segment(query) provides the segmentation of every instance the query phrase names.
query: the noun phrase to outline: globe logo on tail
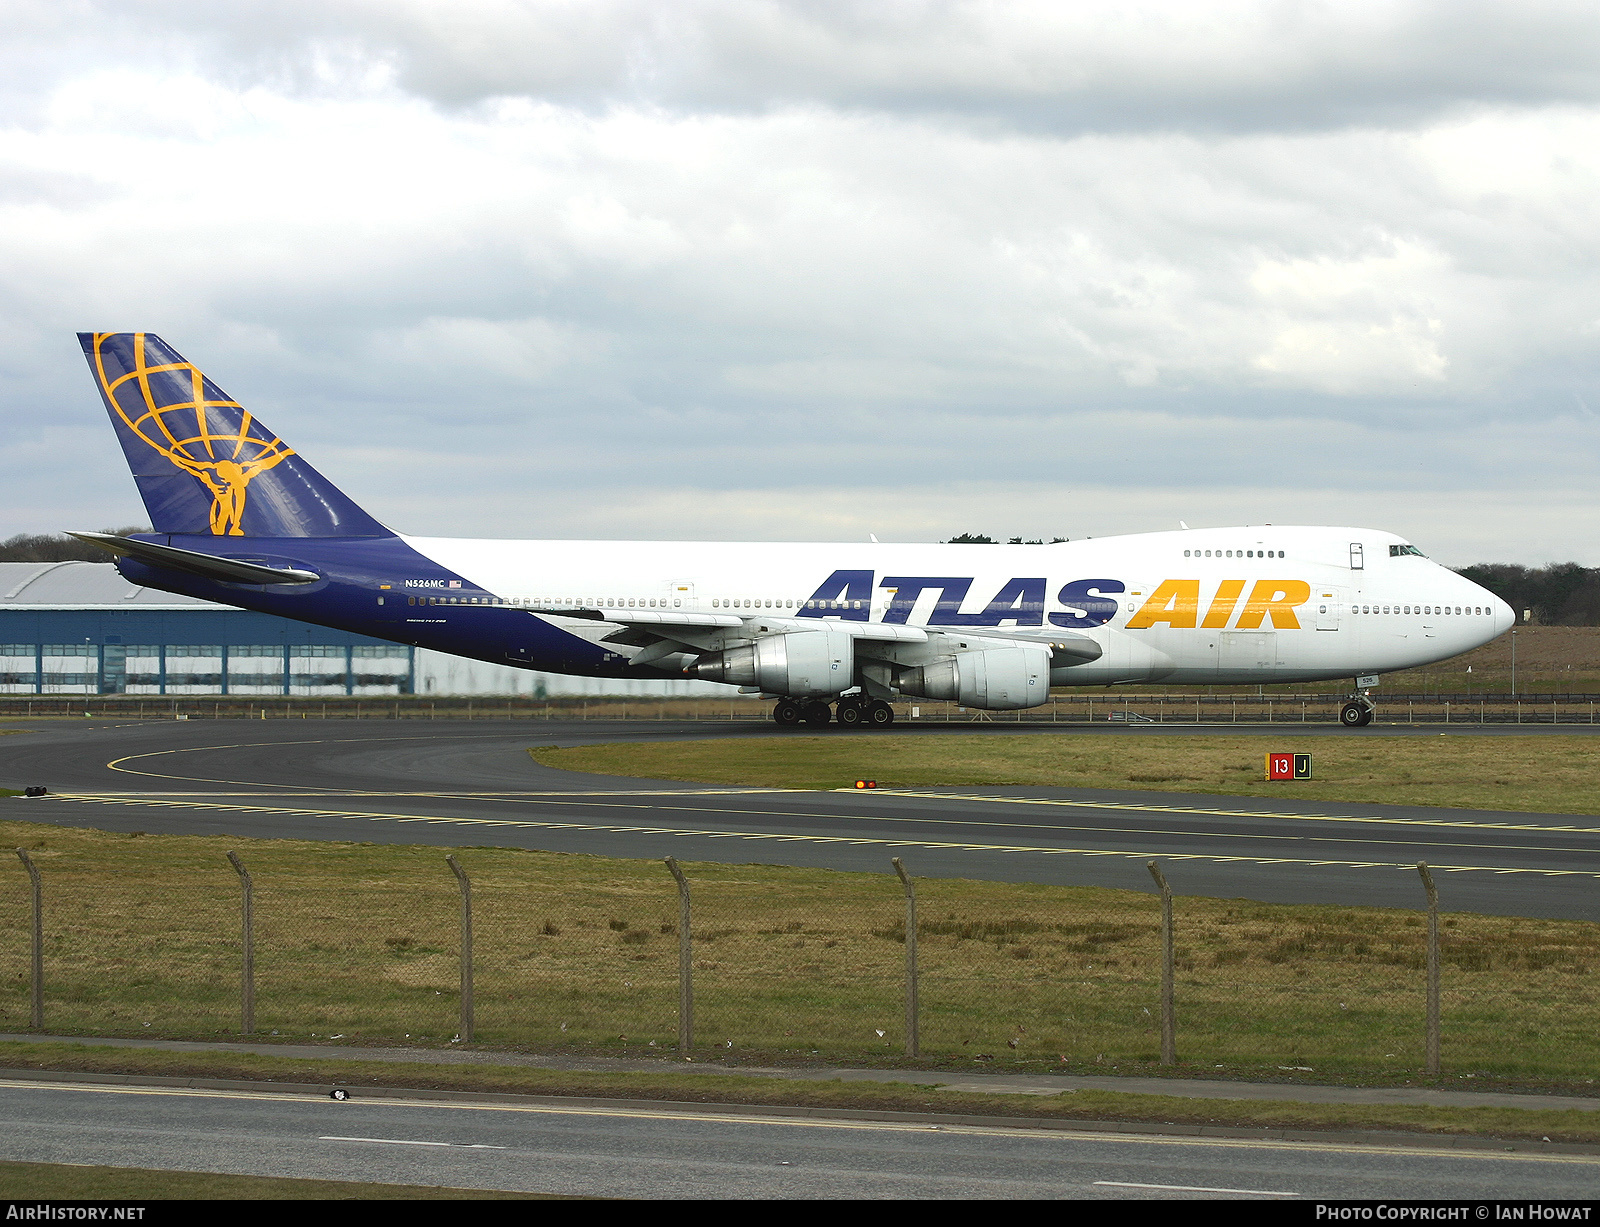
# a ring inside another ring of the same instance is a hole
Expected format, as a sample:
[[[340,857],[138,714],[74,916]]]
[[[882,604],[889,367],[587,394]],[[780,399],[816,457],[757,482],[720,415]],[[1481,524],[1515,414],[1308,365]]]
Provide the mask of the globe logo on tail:
[[[254,420],[250,413],[207,381],[203,373],[187,361],[146,363],[145,334],[134,334],[134,366],[124,374],[111,378],[100,350],[103,341],[117,334],[100,334],[95,337],[95,371],[106,399],[124,426],[159,455],[200,482],[212,496],[208,522],[213,535],[245,535],[242,526],[250,482],[295,452]]]

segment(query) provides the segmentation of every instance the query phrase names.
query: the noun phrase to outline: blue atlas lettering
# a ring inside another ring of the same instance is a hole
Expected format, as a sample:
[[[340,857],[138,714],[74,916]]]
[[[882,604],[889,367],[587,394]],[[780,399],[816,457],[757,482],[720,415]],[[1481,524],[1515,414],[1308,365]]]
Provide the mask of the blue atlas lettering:
[[[848,620],[869,621],[874,572],[870,570],[836,570],[821,584],[797,613],[799,617],[820,618],[834,617]]]
[[[959,608],[969,591],[972,581],[971,577],[885,577],[880,586],[895,591],[883,618],[885,623],[906,624],[918,599],[924,591],[939,590],[941,594],[927,624],[948,626],[963,625]]]
[[[1109,622],[1117,613],[1118,603],[1111,594],[1121,594],[1127,590],[1122,582],[1110,579],[1087,579],[1071,582],[1063,586],[1058,595],[1058,601],[1068,607],[1064,612],[1050,613],[1049,620],[1052,625],[1073,628],[1092,628]]]
[[[982,612],[974,615],[962,615],[961,625],[996,627],[1008,621],[1018,626],[1038,626],[1042,625],[1047,583],[1045,577],[1033,578],[1013,578],[1006,583]]]

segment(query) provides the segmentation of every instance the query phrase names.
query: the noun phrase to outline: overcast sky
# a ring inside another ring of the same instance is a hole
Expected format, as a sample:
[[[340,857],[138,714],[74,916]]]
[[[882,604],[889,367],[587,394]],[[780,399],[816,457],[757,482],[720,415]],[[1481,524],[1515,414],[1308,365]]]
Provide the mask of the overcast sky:
[[[932,540],[966,531],[1051,538],[1268,521],[1365,525],[1403,533],[1443,562],[1600,560],[1600,11],[1591,3],[1034,3],[621,0],[0,3],[0,435],[6,459],[0,533],[141,521],[141,509],[72,334],[79,329],[157,331],[387,524],[405,532],[483,536]]]

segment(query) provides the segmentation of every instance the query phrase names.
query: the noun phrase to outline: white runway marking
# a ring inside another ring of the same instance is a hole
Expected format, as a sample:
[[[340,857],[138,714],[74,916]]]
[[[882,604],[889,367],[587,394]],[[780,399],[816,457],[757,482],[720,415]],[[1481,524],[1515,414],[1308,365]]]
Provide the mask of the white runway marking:
[[[1095,1181],[1094,1185],[1098,1186],[1167,1191],[1203,1192],[1210,1193],[1252,1195],[1283,1197],[1297,1197],[1301,1194],[1292,1192],[1223,1188],[1215,1188],[1203,1186],[1183,1186],[1129,1182]]]

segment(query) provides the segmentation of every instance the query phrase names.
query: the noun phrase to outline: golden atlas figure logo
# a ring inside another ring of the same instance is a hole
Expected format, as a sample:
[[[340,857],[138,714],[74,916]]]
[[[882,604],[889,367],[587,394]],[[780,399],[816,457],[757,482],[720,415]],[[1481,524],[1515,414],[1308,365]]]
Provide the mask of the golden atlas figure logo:
[[[93,367],[107,402],[129,431],[176,467],[197,479],[212,495],[208,524],[213,535],[244,535],[242,524],[251,480],[296,453],[259,424],[247,410],[212,387],[209,399],[206,379],[200,370],[186,361],[146,364],[145,334],[133,334],[133,368],[113,377],[108,372],[102,345],[117,334],[95,334]]]

